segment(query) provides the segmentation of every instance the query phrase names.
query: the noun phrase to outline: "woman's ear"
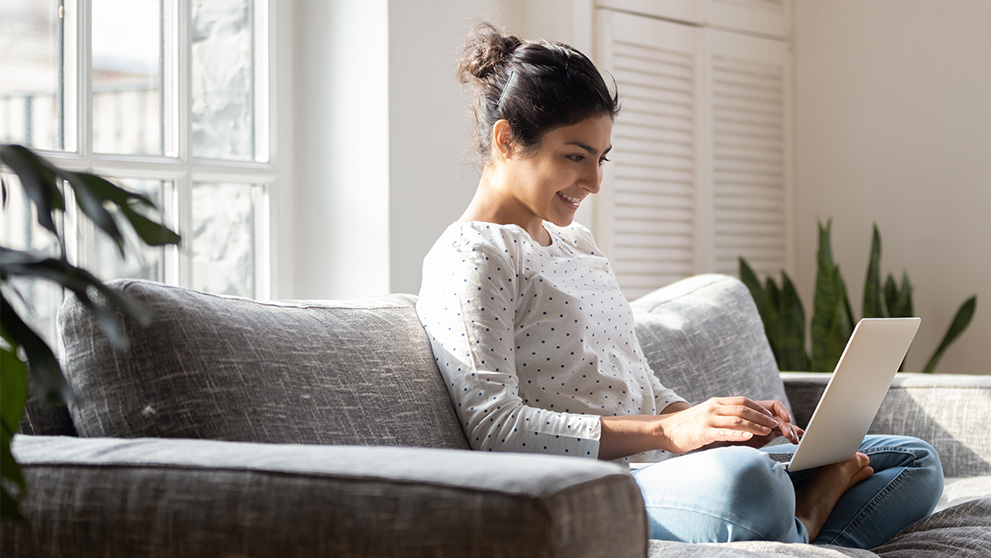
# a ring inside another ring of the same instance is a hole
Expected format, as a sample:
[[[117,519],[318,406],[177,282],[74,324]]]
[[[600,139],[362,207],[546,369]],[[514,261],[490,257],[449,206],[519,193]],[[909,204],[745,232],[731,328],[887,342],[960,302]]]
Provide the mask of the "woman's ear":
[[[508,159],[512,157],[513,153],[513,141],[512,130],[507,120],[501,119],[494,124],[492,128],[492,135],[490,144],[492,151],[492,155],[504,159]]]

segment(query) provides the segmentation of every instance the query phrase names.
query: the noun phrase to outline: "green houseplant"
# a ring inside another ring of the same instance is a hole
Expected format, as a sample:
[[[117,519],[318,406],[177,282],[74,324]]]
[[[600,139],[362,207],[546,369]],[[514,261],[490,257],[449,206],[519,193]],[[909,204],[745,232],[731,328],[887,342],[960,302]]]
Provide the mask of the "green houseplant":
[[[126,346],[127,340],[107,308],[114,307],[141,321],[150,321],[150,314],[135,302],[110,289],[91,273],[70,263],[67,257],[63,233],[57,225],[58,214],[66,211],[65,185],[71,188],[80,211],[114,242],[120,254],[125,256],[125,242],[120,225],[130,226],[144,244],[152,246],[179,244],[180,235],[143,214],[156,209],[154,203],[144,195],[125,190],[100,177],[86,173],[66,171],[58,168],[29,149],[18,145],[1,145],[0,161],[16,175],[27,199],[35,208],[39,225],[55,237],[58,253],[54,256],[0,245],[0,395],[0,427],[2,431],[2,450],[0,454],[1,514],[3,519],[23,519],[18,502],[27,489],[23,475],[11,451],[11,443],[19,426],[27,396],[29,373],[33,384],[48,401],[70,401],[73,396],[53,351],[22,317],[11,301],[20,299],[29,310],[32,304],[18,293],[14,280],[48,280],[72,292],[98,319],[102,330],[116,347]],[[0,180],[3,196],[3,209],[7,206],[7,183]]]
[[[765,330],[780,370],[794,371],[830,371],[834,369],[855,326],[854,314],[839,267],[833,260],[830,237],[832,221],[824,226],[819,222],[816,281],[811,322],[811,354],[807,353],[805,347],[806,330],[804,309],[791,279],[782,271],[781,287],[769,276],[763,285],[745,259],[739,259],[740,277],[750,290],[765,326]],[[912,294],[914,290],[907,273],[903,272],[901,284],[890,274],[881,282],[881,242],[879,230],[875,224],[862,303],[862,318],[910,317],[915,315]],[[945,335],[923,369],[925,373],[933,372],[946,350],[968,327],[976,312],[976,295],[966,300],[958,309]]]

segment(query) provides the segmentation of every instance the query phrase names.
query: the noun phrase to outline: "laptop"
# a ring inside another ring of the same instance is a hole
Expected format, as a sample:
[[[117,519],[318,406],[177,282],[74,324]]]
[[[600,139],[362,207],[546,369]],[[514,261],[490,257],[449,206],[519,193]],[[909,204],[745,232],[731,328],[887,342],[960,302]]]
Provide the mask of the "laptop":
[[[920,318],[864,318],[857,324],[794,454],[770,454],[775,460],[782,461],[787,471],[798,471],[851,459],[858,450],[912,342],[921,322]]]

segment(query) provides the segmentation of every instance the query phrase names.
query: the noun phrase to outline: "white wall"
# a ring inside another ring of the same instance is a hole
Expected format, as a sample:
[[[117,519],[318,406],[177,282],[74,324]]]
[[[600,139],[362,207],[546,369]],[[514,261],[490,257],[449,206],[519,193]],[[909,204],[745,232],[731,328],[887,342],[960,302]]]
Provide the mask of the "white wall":
[[[991,247],[991,34],[986,23],[991,20],[991,2],[981,0],[802,0],[796,2],[796,195],[797,281],[808,312],[814,282],[817,221],[833,218],[834,255],[844,273],[855,314],[859,316],[873,221],[879,225],[883,242],[882,270],[899,276],[906,269],[916,287],[914,305],[923,322],[907,363],[909,369],[921,369],[945,332],[956,309],[971,294],[978,293],[978,313],[966,334],[945,354],[939,372],[991,373]]]
[[[387,0],[296,0],[293,7],[293,131],[291,164],[294,172],[292,222],[283,221],[281,234],[289,233],[293,241],[292,280],[281,280],[277,298],[350,298],[389,292],[389,17]]]
[[[429,3],[392,0],[389,4],[389,157],[387,161],[390,172],[389,247],[389,291],[415,293],[419,291],[423,258],[444,229],[459,218],[472,198],[479,179],[479,171],[471,140],[470,113],[455,74],[455,67],[462,43],[471,28],[484,19],[511,28],[521,23],[520,1],[470,0],[433,0]]]
[[[473,196],[480,172],[472,146],[470,113],[454,71],[464,37],[474,25],[485,19],[523,36],[565,41],[587,49],[591,44],[591,0],[433,0],[424,3],[401,0],[296,0],[292,2],[293,36],[293,144],[294,202],[283,223],[291,221],[292,257],[281,260],[293,262],[280,272],[276,298],[311,298],[342,299],[419,290],[423,257],[446,226],[459,217]]]

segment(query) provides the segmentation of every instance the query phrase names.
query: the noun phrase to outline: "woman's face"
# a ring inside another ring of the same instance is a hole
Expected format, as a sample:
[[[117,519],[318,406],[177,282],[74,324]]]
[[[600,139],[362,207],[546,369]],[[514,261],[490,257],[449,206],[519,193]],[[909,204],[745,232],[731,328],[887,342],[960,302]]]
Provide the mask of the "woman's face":
[[[513,203],[520,216],[513,220],[525,229],[532,232],[544,219],[559,226],[566,226],[572,223],[576,211],[587,196],[598,192],[602,178],[602,166],[611,147],[612,119],[608,116],[599,116],[587,119],[576,124],[555,129],[545,134],[535,153],[523,155],[516,153],[504,159],[506,193],[514,198]]]

